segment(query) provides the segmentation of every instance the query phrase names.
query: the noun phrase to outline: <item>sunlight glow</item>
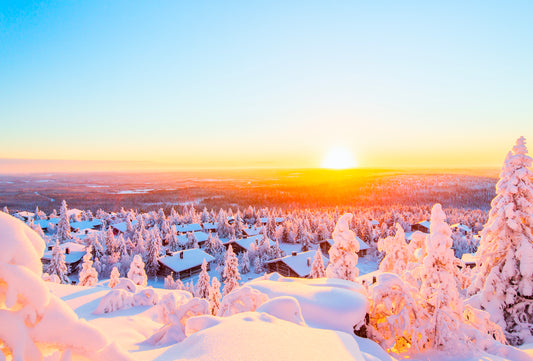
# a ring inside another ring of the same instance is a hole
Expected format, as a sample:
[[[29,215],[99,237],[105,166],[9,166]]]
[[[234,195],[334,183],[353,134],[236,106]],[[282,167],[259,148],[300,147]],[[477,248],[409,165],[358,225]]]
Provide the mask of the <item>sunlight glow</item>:
[[[337,146],[330,149],[323,159],[321,163],[321,168],[334,169],[344,169],[355,168],[357,165],[352,153],[350,150],[344,147]]]

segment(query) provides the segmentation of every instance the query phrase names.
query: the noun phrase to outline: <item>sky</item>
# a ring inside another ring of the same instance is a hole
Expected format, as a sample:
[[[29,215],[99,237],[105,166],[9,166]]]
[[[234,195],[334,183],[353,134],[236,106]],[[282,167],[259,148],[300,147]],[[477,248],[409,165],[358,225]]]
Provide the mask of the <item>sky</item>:
[[[10,159],[29,159],[126,163],[182,168],[284,167],[297,168],[318,167],[333,147],[348,149],[359,167],[499,167],[517,138],[522,135],[533,141],[533,2],[529,1],[194,1],[93,1],[0,1],[0,157],[4,164],[16,164]]]

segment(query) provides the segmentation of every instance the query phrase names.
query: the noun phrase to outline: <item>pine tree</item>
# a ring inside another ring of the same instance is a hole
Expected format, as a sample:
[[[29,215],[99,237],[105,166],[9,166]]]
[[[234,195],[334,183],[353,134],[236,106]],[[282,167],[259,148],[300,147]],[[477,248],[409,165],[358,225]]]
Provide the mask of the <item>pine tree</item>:
[[[151,233],[151,237],[148,243],[147,253],[146,260],[146,270],[148,275],[152,276],[152,277],[156,275],[159,269],[159,265],[158,260],[161,247],[161,239],[157,230],[158,229],[153,229]]]
[[[65,256],[62,249],[59,245],[59,240],[56,240],[56,244],[54,246],[52,250],[52,256],[49,264],[47,268],[47,272],[50,276],[54,274],[58,276],[62,283],[66,284],[70,283],[67,276],[68,272],[68,268],[65,262]]]
[[[231,244],[226,253],[225,262],[224,273],[223,271],[224,283],[223,294],[224,296],[231,292],[234,289],[239,286],[240,274],[238,270],[238,260],[234,253]]]
[[[250,272],[250,260],[248,255],[248,251],[246,251],[242,253],[240,265],[241,266],[240,273],[242,274],[246,274]]]
[[[531,170],[532,160],[528,153],[524,137],[520,137],[505,160],[496,189],[496,196],[492,201],[488,220],[481,233],[480,245],[476,254],[476,266],[474,270],[475,277],[468,292],[472,294],[480,291],[481,306],[491,314],[491,319],[505,330],[508,341],[512,344],[519,345],[533,336],[533,306],[531,308],[533,293],[533,174]]]
[[[218,311],[220,308],[221,298],[220,287],[221,285],[217,278],[218,277],[213,277],[211,286],[209,289],[209,294],[208,301],[209,299],[210,310],[212,315],[217,315]]]
[[[67,204],[65,200],[63,200],[60,210],[60,219],[57,225],[56,230],[56,237],[61,243],[66,241],[72,238],[70,231],[70,223],[68,215],[68,211]]]
[[[111,255],[116,252],[117,248],[117,242],[116,242],[112,227],[110,226],[109,226],[103,235],[103,243],[106,247],[105,254],[110,255]]]
[[[257,256],[254,260],[254,272],[257,274],[264,272],[265,265],[264,264],[263,258],[261,256]]]
[[[82,269],[79,274],[79,286],[95,286],[98,281],[98,273],[93,267],[93,261],[91,260],[92,256],[92,251],[90,246],[86,251],[86,253],[83,258]]]
[[[111,272],[110,279],[108,286],[111,288],[113,288],[119,283],[120,273],[117,268],[118,267],[114,266]]]
[[[208,299],[209,298],[210,278],[209,274],[207,272],[207,262],[204,258],[201,268],[201,271],[199,275],[199,279],[195,289],[195,295],[196,297]]]
[[[333,246],[329,249],[329,264],[326,270],[327,278],[336,278],[354,281],[358,275],[359,269],[356,267],[358,259],[357,253],[359,250],[359,245],[354,232],[349,229],[349,223],[353,216],[351,213],[346,213],[339,219],[332,235],[334,242]]]
[[[457,280],[455,276],[457,270],[454,253],[451,248],[453,243],[450,226],[445,222],[446,216],[440,204],[436,204],[432,207],[430,233],[426,238],[426,246],[427,254],[424,258],[421,276],[420,296],[426,300],[426,309],[430,318],[430,322],[434,327],[429,339],[433,347],[438,348],[456,347],[454,340],[463,336],[459,332],[462,326],[463,304],[459,294]]]
[[[408,246],[405,239],[405,234],[403,229],[397,222],[396,227],[396,234],[379,240],[377,245],[380,252],[385,252],[385,256],[379,265],[379,270],[383,272],[392,272],[400,275],[406,268],[409,261],[409,253]]]
[[[147,284],[147,276],[144,267],[145,266],[140,255],[136,254],[134,257],[130,265],[130,269],[129,269],[127,277],[131,280],[137,285],[145,287]]]
[[[326,277],[326,273],[323,262],[322,254],[320,248],[318,248],[315,254],[315,255],[310,273],[310,277],[313,278],[322,278]]]

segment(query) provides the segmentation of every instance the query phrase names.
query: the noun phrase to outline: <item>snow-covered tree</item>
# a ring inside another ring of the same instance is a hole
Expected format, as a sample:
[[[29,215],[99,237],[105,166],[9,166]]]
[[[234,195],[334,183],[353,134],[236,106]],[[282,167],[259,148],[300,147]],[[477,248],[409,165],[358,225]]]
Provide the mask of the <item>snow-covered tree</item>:
[[[137,254],[134,257],[130,265],[130,268],[128,272],[127,277],[131,280],[137,285],[141,286],[146,287],[147,283],[147,276],[144,268],[145,264],[142,260],[141,256]]]
[[[241,267],[240,268],[240,273],[242,274],[246,274],[250,272],[250,260],[248,255],[248,251],[244,251],[241,256],[241,260],[239,263]]]
[[[474,270],[475,277],[469,290],[471,294],[479,292],[480,306],[489,312],[492,320],[504,329],[509,342],[515,345],[533,341],[533,182],[533,174],[531,170],[532,160],[528,153],[524,138],[520,137],[505,160],[496,189],[496,196],[492,202],[488,220],[482,231],[479,247],[476,253],[476,266]]]
[[[63,200],[60,210],[60,218],[56,228],[56,237],[61,243],[66,241],[72,238],[70,230],[70,223],[68,215],[68,211],[67,204],[65,200]]]
[[[462,336],[459,331],[462,326],[463,303],[460,297],[456,276],[457,268],[452,247],[453,242],[449,225],[445,222],[446,216],[440,204],[435,204],[432,209],[431,216],[430,234],[426,238],[426,255],[423,260],[423,268],[421,274],[420,296],[426,300],[425,308],[430,318],[430,323],[435,327],[429,336],[429,341],[433,348],[442,349],[452,347],[457,347],[455,343]]]
[[[95,286],[98,281],[98,272],[93,268],[92,253],[91,246],[86,251],[86,253],[83,258],[82,269],[79,274],[79,286]]]
[[[403,229],[400,224],[396,223],[396,234],[379,240],[377,245],[379,252],[385,252],[385,256],[379,266],[379,270],[383,272],[390,272],[400,274],[405,270],[409,261],[409,255],[408,246],[405,239],[405,234]]]
[[[51,275],[57,275],[61,281],[61,282],[66,284],[70,283],[68,276],[67,277],[68,272],[68,268],[65,262],[65,256],[62,249],[59,245],[59,240],[56,240],[56,244],[53,247],[52,252],[52,256],[47,268],[47,273]]]
[[[224,296],[231,292],[234,289],[239,286],[239,280],[241,279],[240,274],[238,270],[238,260],[235,254],[231,245],[230,245],[226,253],[224,270],[223,275],[224,279],[224,283],[223,294]]]
[[[263,258],[261,256],[257,256],[254,260],[254,272],[257,274],[264,272],[265,268],[265,266]]]
[[[108,284],[109,288],[113,288],[119,283],[120,273],[116,266],[112,269],[110,276],[110,280]]]
[[[209,298],[210,278],[209,274],[207,272],[207,262],[204,258],[201,268],[201,271],[199,275],[199,279],[197,285],[196,283],[195,291],[195,295],[196,297],[208,299]]]
[[[326,273],[323,262],[322,253],[320,249],[321,248],[318,248],[315,254],[310,273],[310,277],[314,279],[315,278],[322,278],[326,277]]]
[[[208,298],[211,314],[216,316],[220,308],[221,299],[221,295],[220,290],[221,285],[217,278],[218,277],[213,277],[211,281],[211,286],[209,289],[209,296]]]
[[[358,259],[357,253],[359,250],[359,245],[354,232],[349,229],[349,223],[353,216],[351,213],[345,213],[338,221],[332,235],[334,242],[333,246],[329,249],[329,264],[326,270],[327,278],[336,278],[354,281],[358,275],[359,269],[356,267]]]
[[[159,269],[159,265],[158,260],[161,247],[161,239],[157,230],[158,229],[153,229],[151,233],[151,237],[148,243],[146,259],[146,270],[148,275],[152,276],[152,277],[156,275]]]
[[[198,240],[193,232],[188,232],[187,235],[187,242],[185,246],[186,249],[199,248]]]

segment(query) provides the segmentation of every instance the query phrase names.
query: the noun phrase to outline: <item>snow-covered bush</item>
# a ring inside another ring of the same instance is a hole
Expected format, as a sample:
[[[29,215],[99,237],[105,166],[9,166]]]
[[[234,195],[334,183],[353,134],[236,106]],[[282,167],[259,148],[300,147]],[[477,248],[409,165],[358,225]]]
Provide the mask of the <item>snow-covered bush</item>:
[[[230,316],[234,314],[249,311],[255,311],[257,308],[268,300],[268,296],[261,292],[247,286],[243,286],[236,289],[223,297],[218,314],[218,316]]]
[[[326,271],[324,267],[322,255],[321,251],[319,246],[315,254],[310,273],[310,278],[321,278],[326,277]]]
[[[137,293],[133,293],[117,287],[106,294],[100,301],[96,309],[93,313],[96,314],[101,314],[108,313],[137,306],[143,306],[156,305],[160,299],[157,294],[152,288],[145,288]]]
[[[167,321],[166,324],[153,335],[146,340],[146,343],[157,346],[161,346],[181,341],[186,338],[185,329],[186,321],[193,316],[202,315],[210,315],[209,304],[206,299],[192,298],[185,303],[177,307],[175,303],[173,308],[169,308],[166,317]],[[164,301],[167,307],[173,303],[169,302],[169,298],[164,298]]]

